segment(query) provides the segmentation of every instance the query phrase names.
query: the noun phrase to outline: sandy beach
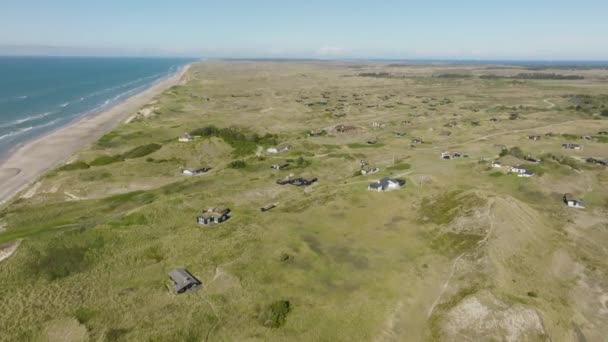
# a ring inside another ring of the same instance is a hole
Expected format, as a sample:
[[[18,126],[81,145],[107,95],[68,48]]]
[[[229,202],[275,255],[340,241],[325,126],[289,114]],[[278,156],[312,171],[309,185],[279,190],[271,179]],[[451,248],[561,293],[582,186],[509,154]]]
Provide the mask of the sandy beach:
[[[181,82],[190,65],[184,67],[177,73],[158,82],[146,90],[129,98],[113,107],[99,113],[83,117],[68,125],[21,146],[0,162],[0,204],[8,201],[16,194],[34,181],[48,170],[66,161],[71,156],[83,147],[95,141],[104,134],[114,128],[130,114],[153,100],[154,97],[170,87]]]

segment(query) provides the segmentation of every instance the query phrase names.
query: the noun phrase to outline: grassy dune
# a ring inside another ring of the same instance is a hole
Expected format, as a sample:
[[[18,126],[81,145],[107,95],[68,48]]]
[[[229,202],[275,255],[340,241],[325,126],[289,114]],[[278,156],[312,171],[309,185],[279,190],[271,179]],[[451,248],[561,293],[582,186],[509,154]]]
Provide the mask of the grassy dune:
[[[376,63],[353,69],[346,63],[203,62],[190,69],[188,83],[171,88],[149,105],[151,116],[140,116],[120,126],[74,156],[71,162],[50,172],[0,210],[0,243],[23,239],[15,254],[0,263],[0,340],[37,340],[66,331],[77,340],[138,341],[260,340],[267,341],[527,340],[567,340],[581,334],[591,341],[605,337],[608,290],[606,241],[608,220],[607,168],[583,163],[582,156],[608,157],[607,145],[601,140],[576,141],[585,147],[582,151],[563,151],[564,135],[593,135],[608,128],[608,122],[600,114],[604,99],[606,70],[581,70],[585,80],[544,80],[482,79],[480,75],[519,71],[469,66],[393,66]],[[200,290],[181,295],[171,293],[167,273],[184,266],[204,283]],[[209,207],[231,207],[234,217],[215,227],[196,226],[195,217]],[[405,189],[383,193],[368,192],[367,183],[389,175],[406,179]],[[538,174],[531,178],[520,178],[488,164],[497,158],[505,165],[526,164]],[[315,185],[303,188],[275,183],[289,175],[320,179]],[[567,191],[586,200],[587,210],[564,208],[560,197]],[[498,157],[503,146],[544,158],[540,164],[532,164],[511,153]],[[181,168],[212,167],[208,173],[193,177],[181,176]],[[358,173],[360,159],[381,170],[366,177]],[[572,94],[585,94],[594,100],[577,110]],[[442,161],[440,153],[445,151],[466,153],[467,157]],[[267,147],[290,145],[294,148],[279,154],[265,153]],[[196,136],[193,142],[181,143],[176,138],[187,131]],[[386,73],[391,77],[360,77],[359,73]],[[270,165],[286,162],[291,165],[283,170],[271,170]],[[308,138],[307,131],[325,129],[325,134]],[[342,133],[333,128],[342,123],[354,130]],[[263,213],[258,208],[276,202],[277,208]],[[530,134],[544,135],[540,142],[526,139]],[[441,74],[464,74],[468,77],[432,77]],[[422,139],[424,144],[412,144],[413,137]]]

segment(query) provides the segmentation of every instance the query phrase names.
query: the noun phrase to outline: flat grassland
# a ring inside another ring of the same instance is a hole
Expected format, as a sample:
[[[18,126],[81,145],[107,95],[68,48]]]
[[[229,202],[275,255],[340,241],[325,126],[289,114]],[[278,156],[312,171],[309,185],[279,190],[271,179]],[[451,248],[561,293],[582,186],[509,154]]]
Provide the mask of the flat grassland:
[[[170,88],[111,132],[73,156],[71,162],[48,173],[0,210],[0,246],[17,250],[0,264],[0,340],[193,341],[395,341],[412,340],[598,341],[608,335],[608,168],[585,162],[584,157],[608,158],[608,121],[608,69],[527,69],[522,67],[329,62],[209,61],[191,66],[185,84]],[[167,272],[184,267],[204,282],[202,289],[177,296],[171,292]],[[233,218],[212,228],[196,225],[195,217],[210,207],[231,207]],[[406,179],[404,189],[387,192],[367,191],[369,182],[388,176]],[[316,184],[303,188],[275,183],[289,175],[319,178]],[[536,172],[532,178],[520,178],[508,173],[507,165],[521,164]],[[586,209],[567,208],[561,200],[565,192],[585,200]],[[210,172],[194,177],[182,176],[181,168],[212,167]],[[381,171],[365,176],[359,173],[361,159]],[[440,159],[441,152],[458,152],[467,156],[451,160]],[[266,148],[291,145],[292,150],[270,155]],[[574,78],[521,75],[531,73],[584,76]],[[185,131],[197,136],[192,142],[177,142]],[[581,150],[562,150],[565,142],[580,144]],[[290,163],[287,169],[273,170],[271,164]],[[264,213],[259,208],[272,203],[277,207]],[[543,159],[539,164],[524,160],[528,156]],[[489,166],[493,160],[501,161],[501,169]],[[541,135],[538,141],[528,139],[528,135]]]

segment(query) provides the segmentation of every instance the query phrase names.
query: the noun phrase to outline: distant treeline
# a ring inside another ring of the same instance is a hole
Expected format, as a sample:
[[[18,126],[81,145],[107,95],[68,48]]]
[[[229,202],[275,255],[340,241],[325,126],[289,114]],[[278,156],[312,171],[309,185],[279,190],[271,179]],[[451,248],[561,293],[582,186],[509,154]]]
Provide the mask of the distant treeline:
[[[438,74],[440,75],[436,75],[433,77],[442,78],[469,78],[473,77],[473,75],[467,74]]]
[[[389,73],[385,72],[368,72],[366,73],[359,73],[358,76],[363,77],[386,78],[393,78],[394,76]]]
[[[578,75],[566,75],[551,73],[520,73],[514,76],[487,75],[478,76],[482,79],[521,79],[544,80],[581,80],[585,77]]]

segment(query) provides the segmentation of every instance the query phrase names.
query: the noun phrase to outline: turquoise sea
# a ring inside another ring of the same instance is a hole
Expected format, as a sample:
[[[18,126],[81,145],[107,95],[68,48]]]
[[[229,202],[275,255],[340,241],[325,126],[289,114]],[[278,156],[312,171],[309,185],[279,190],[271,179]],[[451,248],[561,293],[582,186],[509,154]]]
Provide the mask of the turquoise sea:
[[[0,57],[0,159],[17,146],[67,124],[80,117],[102,111],[131,96],[146,89],[158,81],[178,71],[180,67],[193,61],[188,59],[60,57]]]

